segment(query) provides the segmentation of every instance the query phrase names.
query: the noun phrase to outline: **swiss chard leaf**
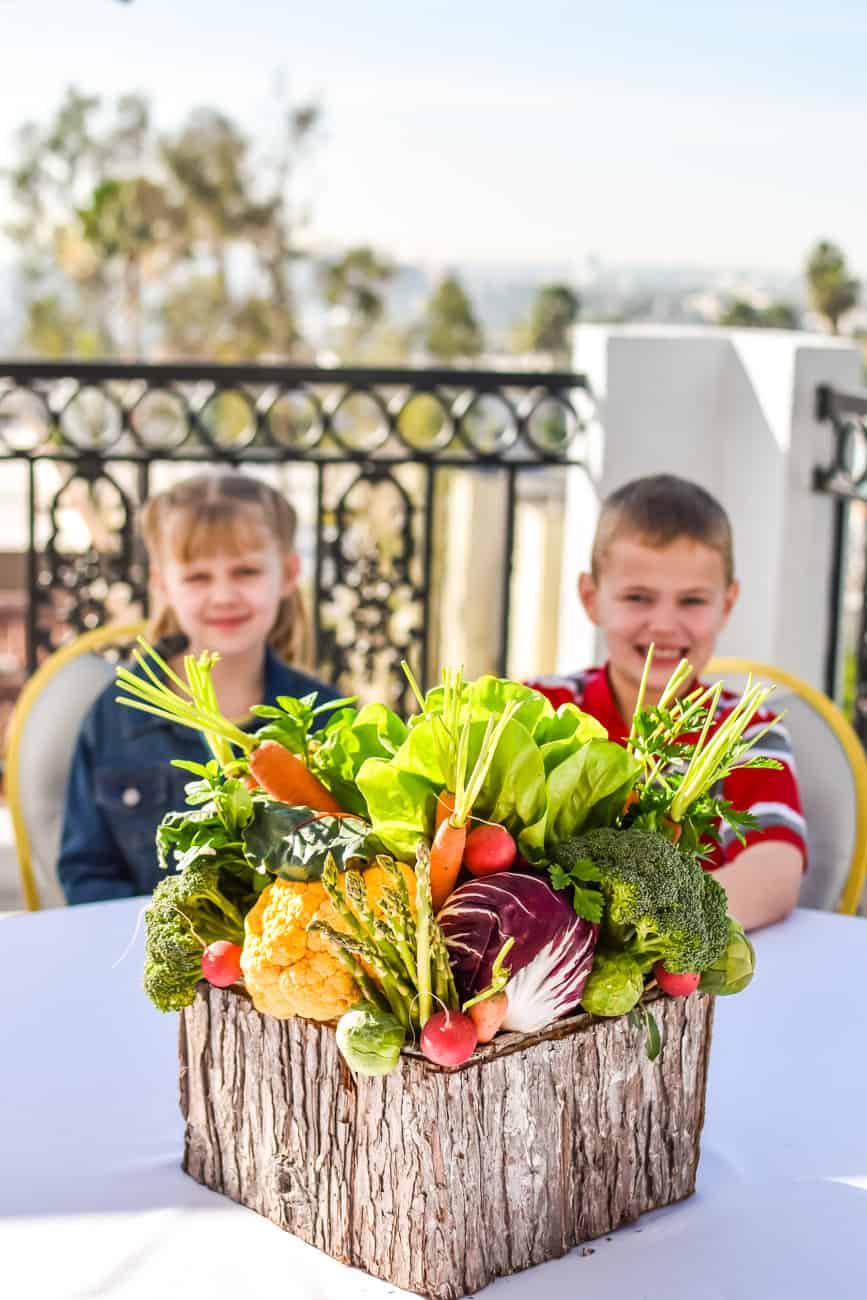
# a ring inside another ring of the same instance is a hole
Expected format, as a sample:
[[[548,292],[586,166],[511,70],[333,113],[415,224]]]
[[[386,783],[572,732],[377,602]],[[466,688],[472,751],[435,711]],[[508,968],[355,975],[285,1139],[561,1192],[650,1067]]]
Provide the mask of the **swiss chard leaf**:
[[[307,881],[320,879],[328,856],[332,855],[339,870],[346,870],[350,865],[368,861],[375,854],[369,843],[370,825],[356,817],[338,817],[319,813],[307,807],[286,805],[275,801],[256,801],[252,819],[243,832],[244,855],[253,868],[288,880]]]

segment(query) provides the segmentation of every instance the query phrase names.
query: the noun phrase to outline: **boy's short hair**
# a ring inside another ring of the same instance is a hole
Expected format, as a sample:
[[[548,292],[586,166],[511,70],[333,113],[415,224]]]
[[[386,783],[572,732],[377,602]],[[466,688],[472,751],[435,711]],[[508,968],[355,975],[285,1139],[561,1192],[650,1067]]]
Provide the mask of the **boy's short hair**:
[[[733,542],[731,525],[725,510],[709,492],[697,484],[673,475],[662,474],[635,479],[610,494],[603,502],[594,537],[591,560],[593,577],[597,580],[610,546],[616,540],[625,536],[636,536],[651,546],[664,547],[683,537],[699,542],[718,551],[723,560],[726,584],[734,580]]]

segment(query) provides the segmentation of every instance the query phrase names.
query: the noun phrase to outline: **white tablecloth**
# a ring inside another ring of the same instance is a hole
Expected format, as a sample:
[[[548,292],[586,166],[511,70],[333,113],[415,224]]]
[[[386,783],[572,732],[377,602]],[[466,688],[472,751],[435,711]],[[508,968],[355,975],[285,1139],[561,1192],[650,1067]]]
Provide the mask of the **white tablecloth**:
[[[343,1300],[404,1294],[324,1257],[253,1213],[197,1185],[181,1172],[182,1126],[177,1103],[176,1016],[154,1012],[141,991],[142,935],[118,967],[143,904],[139,900],[8,918],[0,927],[3,986],[0,1020],[0,1296],[25,1300],[80,1300],[94,1296],[131,1300],[192,1300],[212,1296],[254,1300]],[[784,924],[757,935],[758,974],[747,994],[717,1002],[706,1121],[696,1195],[566,1257],[491,1285],[490,1300],[748,1300],[752,1297],[843,1300],[863,1296],[867,1278],[867,924],[863,921],[801,911]]]

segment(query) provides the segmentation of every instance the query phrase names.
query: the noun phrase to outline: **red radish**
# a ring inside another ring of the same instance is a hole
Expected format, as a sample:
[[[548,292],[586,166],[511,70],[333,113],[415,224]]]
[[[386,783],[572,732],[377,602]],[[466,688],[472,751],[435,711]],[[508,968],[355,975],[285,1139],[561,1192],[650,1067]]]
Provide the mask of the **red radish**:
[[[503,826],[492,824],[480,824],[467,835],[463,856],[463,864],[474,876],[481,877],[507,870],[514,864],[517,848],[514,839]]]
[[[228,987],[239,979],[241,972],[241,948],[236,944],[229,941],[215,941],[204,950],[201,963],[203,973],[206,980],[213,985],[223,988]]]
[[[478,1042],[483,1044],[491,1041],[501,1027],[508,1009],[508,998],[504,990],[492,996],[474,1004],[467,1009],[467,1014],[475,1025],[478,1035]]]
[[[470,1016],[458,1011],[446,1011],[435,1012],[426,1022],[421,1032],[420,1045],[425,1056],[434,1063],[443,1066],[458,1066],[471,1056],[478,1042],[477,1029]]]
[[[653,969],[654,976],[661,989],[671,996],[687,996],[694,992],[698,986],[701,974],[694,972],[673,973],[668,971],[662,962],[657,962]]]

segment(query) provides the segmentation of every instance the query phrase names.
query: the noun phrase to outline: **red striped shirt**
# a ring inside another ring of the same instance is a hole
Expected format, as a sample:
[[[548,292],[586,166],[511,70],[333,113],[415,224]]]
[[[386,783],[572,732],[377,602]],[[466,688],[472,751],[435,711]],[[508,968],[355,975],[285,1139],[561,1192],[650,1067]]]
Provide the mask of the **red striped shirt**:
[[[733,861],[745,847],[769,841],[780,841],[792,844],[802,852],[806,865],[806,830],[796,777],[794,758],[786,731],[770,710],[760,709],[745,733],[746,740],[772,722],[771,728],[750,752],[752,757],[765,756],[776,760],[782,765],[779,769],[749,768],[733,771],[715,792],[729,801],[733,808],[752,813],[759,828],[746,832],[744,845],[725,822],[719,823],[719,841],[713,844],[706,866],[712,871]],[[621,715],[612,692],[606,666],[563,677],[545,677],[526,683],[546,696],[556,709],[563,703],[572,703],[595,718],[605,727],[610,739],[622,745],[626,743],[630,728]],[[710,734],[716,731],[738,703],[741,696],[723,689]],[[695,732],[686,739],[698,738]]]

